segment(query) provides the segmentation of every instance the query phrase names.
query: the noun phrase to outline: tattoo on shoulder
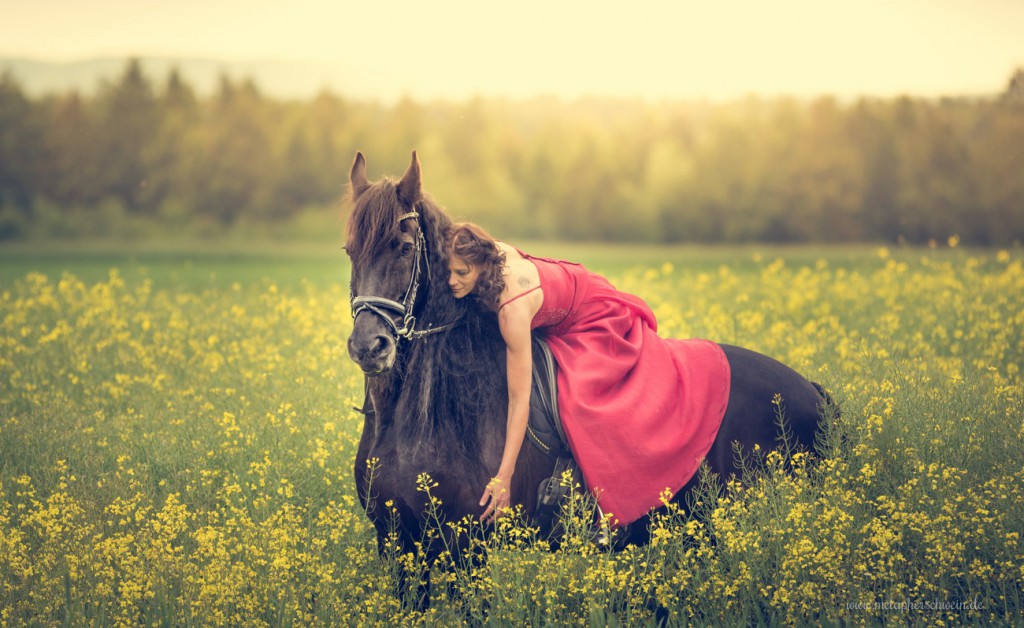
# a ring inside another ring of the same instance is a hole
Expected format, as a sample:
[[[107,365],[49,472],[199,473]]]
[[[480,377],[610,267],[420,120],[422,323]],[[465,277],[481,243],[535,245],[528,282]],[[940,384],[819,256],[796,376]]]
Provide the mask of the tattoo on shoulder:
[[[532,281],[527,276],[522,276],[518,278],[517,284],[522,288],[528,288],[532,286]]]

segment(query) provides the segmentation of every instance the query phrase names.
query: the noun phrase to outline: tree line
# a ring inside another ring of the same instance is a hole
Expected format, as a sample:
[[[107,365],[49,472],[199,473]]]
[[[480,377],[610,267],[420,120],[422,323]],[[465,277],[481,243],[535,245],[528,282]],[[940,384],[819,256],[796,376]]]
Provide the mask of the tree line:
[[[215,94],[200,97],[176,71],[156,83],[132,60],[121,75],[90,96],[72,92],[30,98],[10,74],[0,77],[0,239],[17,239],[40,233],[65,235],[114,229],[123,221],[166,229],[222,231],[245,224],[282,225],[306,209],[340,205],[355,150],[366,153],[372,174],[402,174],[413,148],[419,150],[427,189],[456,217],[480,222],[502,237],[677,242],[813,242],[903,241],[921,243],[957,234],[965,244],[1000,245],[1024,240],[1024,71],[1017,71],[1001,96],[993,98],[816,100],[750,98],[727,104],[590,99],[567,103],[551,98],[516,101],[480,99],[462,103],[400,101],[392,105],[353,101],[327,91],[305,102],[267,97],[252,81],[223,78]]]

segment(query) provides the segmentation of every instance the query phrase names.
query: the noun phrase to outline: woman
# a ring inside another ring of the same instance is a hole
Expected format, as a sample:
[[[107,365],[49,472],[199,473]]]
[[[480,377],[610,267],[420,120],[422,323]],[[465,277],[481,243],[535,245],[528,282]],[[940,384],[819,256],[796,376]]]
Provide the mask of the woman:
[[[508,410],[505,447],[498,471],[486,488],[479,504],[487,507],[480,519],[490,522],[509,506],[509,488],[527,428],[531,385],[531,331],[544,335],[558,364],[558,400],[564,431],[587,485],[614,526],[628,524],[658,505],[666,488],[674,494],[692,477],[717,434],[729,398],[730,368],[721,347],[709,341],[660,339],[654,314],[640,298],[618,291],[604,278],[574,263],[531,256],[495,239],[475,224],[454,224],[448,242],[450,288],[456,298],[474,297],[483,308],[497,312],[499,326],[507,347]]]

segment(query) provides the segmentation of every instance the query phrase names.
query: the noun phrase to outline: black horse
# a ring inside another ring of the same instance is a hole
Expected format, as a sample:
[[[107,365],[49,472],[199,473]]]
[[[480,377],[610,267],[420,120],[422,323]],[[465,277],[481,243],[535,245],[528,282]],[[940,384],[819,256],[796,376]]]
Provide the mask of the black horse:
[[[390,531],[399,551],[413,550],[428,524],[427,494],[416,486],[425,472],[436,485],[430,494],[440,499],[445,521],[479,516],[483,509],[477,504],[485,485],[497,470],[503,450],[507,407],[504,346],[495,315],[476,307],[470,299],[454,299],[448,287],[444,237],[452,221],[422,190],[419,162],[414,151],[411,164],[399,182],[386,178],[370,184],[362,154],[357,152],[350,174],[352,213],[348,221],[346,250],[351,260],[352,333],[347,344],[350,357],[365,371],[365,422],[355,462],[356,485],[362,503],[377,530],[379,548],[383,552]],[[739,347],[722,345],[731,367],[731,389],[727,411],[706,461],[710,470],[724,476],[736,472],[735,443],[749,451],[756,445],[767,452],[780,446],[777,395],[781,396],[791,445],[812,449],[827,396],[821,389],[778,361]],[[526,518],[533,516],[539,483],[552,473],[553,461],[534,446],[522,447],[511,489],[511,503],[522,505]],[[644,543],[648,535],[646,517],[620,532],[622,542]],[[699,480],[696,475],[673,499],[680,503]],[[435,547],[461,546],[466,539],[449,538]],[[428,554],[439,550],[428,544]]]

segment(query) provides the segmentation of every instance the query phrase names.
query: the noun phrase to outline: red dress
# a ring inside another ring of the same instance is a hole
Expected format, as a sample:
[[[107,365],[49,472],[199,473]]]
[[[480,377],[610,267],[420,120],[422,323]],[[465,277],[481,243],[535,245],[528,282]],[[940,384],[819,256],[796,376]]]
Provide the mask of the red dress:
[[[559,409],[567,439],[587,484],[605,514],[611,514],[613,526],[629,524],[660,504],[660,494],[667,488],[674,495],[692,478],[715,438],[728,403],[730,388],[730,366],[721,348],[711,341],[663,339],[657,336],[657,324],[652,310],[638,297],[616,290],[607,280],[578,264],[523,255],[538,268],[544,302],[532,322],[532,328],[544,335],[559,366],[557,380]]]

